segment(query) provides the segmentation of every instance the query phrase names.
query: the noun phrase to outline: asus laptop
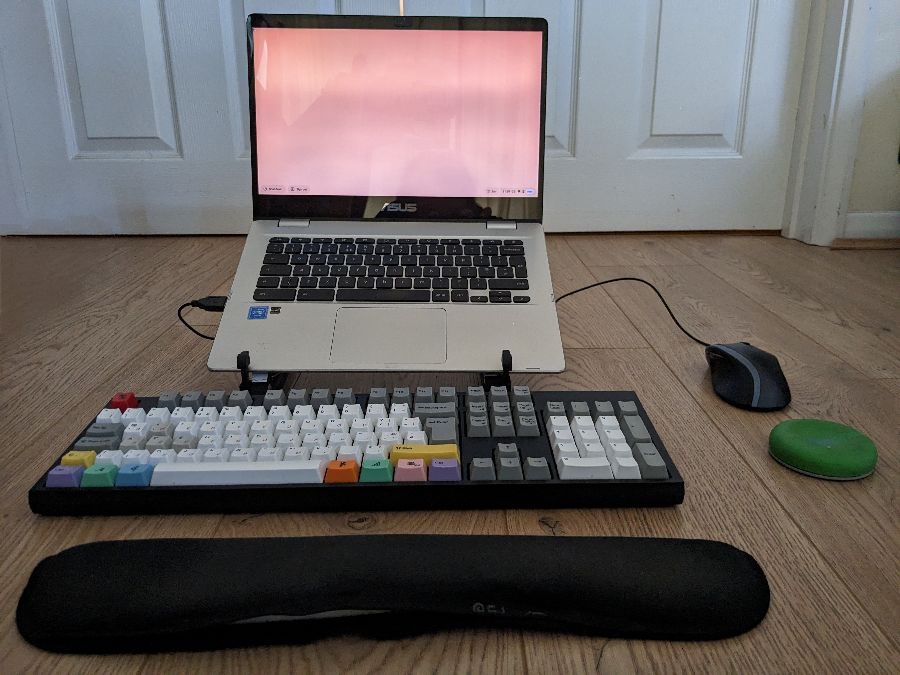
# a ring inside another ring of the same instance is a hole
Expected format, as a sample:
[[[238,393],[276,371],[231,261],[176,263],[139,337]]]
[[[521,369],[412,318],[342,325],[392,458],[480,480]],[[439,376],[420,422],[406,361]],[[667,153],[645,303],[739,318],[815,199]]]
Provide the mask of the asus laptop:
[[[544,19],[282,15],[253,14],[248,19],[253,221],[207,365],[213,370],[235,370],[238,353],[248,350],[253,371],[347,370],[500,371],[502,351],[510,350],[513,371],[562,371],[564,360],[542,227],[547,25]]]

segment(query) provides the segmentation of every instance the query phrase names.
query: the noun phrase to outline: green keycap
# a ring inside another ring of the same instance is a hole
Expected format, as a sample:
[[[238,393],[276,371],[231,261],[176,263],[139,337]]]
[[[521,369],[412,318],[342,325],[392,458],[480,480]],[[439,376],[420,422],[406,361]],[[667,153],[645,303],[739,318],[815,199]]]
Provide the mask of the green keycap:
[[[390,460],[386,459],[365,459],[362,465],[359,480],[359,482],[392,482],[393,478],[392,466]]]
[[[86,469],[82,477],[81,487],[114,487],[119,468],[113,464],[94,464]]]

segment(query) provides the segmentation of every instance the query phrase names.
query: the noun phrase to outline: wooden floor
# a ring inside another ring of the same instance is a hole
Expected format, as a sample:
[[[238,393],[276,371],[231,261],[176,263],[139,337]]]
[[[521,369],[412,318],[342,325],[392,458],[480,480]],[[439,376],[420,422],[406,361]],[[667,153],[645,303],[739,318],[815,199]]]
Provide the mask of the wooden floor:
[[[390,513],[87,518],[38,518],[28,511],[25,492],[113,392],[233,388],[236,377],[206,371],[208,344],[179,326],[174,311],[182,301],[227,290],[242,247],[240,237],[2,239],[2,341],[0,345],[0,542],[0,671],[265,671],[294,669],[303,671],[616,672],[648,671],[725,672],[900,672],[900,533],[897,502],[900,417],[900,255],[897,251],[831,251],[769,236],[656,235],[553,236],[549,240],[553,276],[558,294],[611,276],[639,276],[657,284],[687,328],[709,341],[748,341],[777,355],[791,384],[794,404],[783,413],[755,414],[727,406],[712,394],[702,349],[678,332],[649,288],[631,282],[606,286],[564,300],[559,307],[568,368],[564,374],[515,378],[535,388],[635,389],[686,480],[686,502],[677,508],[621,510],[534,510]],[[503,631],[461,631],[394,642],[334,639],[311,645],[190,654],[75,657],[46,654],[25,644],[14,629],[14,606],[32,567],[43,557],[78,543],[115,538],[354,534],[359,533],[466,533],[657,536],[719,539],[754,554],[766,571],[772,590],[771,610],[761,626],[739,638],[711,643],[644,642]],[[881,454],[875,475],[857,482],[824,482],[788,471],[767,456],[767,436],[774,424],[788,417],[822,417],[853,425],[873,438]],[[475,378],[433,375],[414,377],[301,377],[300,382],[345,383],[361,389],[376,381],[461,385]],[[209,326],[212,315],[191,314],[193,323]]]

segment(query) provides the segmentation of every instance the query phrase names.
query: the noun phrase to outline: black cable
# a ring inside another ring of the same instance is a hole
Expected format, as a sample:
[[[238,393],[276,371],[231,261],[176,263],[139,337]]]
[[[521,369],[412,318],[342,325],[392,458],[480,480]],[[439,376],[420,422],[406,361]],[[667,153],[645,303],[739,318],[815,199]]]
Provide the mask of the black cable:
[[[597,282],[564,294],[555,299],[557,303],[565,298],[570,296],[592,288],[615,282],[624,281],[633,281],[642,283],[650,287],[657,295],[672,319],[679,329],[686,335],[694,341],[704,346],[710,346],[710,344],[699,339],[690,333],[679,321],[675,316],[668,304],[658,289],[651,283],[643,279],[632,277],[620,277]]]
[[[205,311],[214,312],[223,312],[227,300],[227,296],[207,296],[207,297],[187,302],[183,304],[178,308],[177,313],[179,320],[192,332],[202,338],[210,340],[215,340],[214,336],[210,336],[200,332],[186,322],[182,314],[187,307],[196,307]]]

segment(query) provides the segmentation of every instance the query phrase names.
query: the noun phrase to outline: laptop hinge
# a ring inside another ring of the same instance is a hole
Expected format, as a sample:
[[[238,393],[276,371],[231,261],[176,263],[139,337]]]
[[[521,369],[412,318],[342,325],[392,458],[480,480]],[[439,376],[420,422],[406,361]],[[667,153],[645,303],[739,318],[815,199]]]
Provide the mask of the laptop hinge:
[[[497,221],[488,221],[486,224],[486,230],[517,230],[517,221],[505,221],[499,220]]]
[[[278,227],[303,227],[308,228],[310,225],[310,219],[280,219],[278,223]]]

